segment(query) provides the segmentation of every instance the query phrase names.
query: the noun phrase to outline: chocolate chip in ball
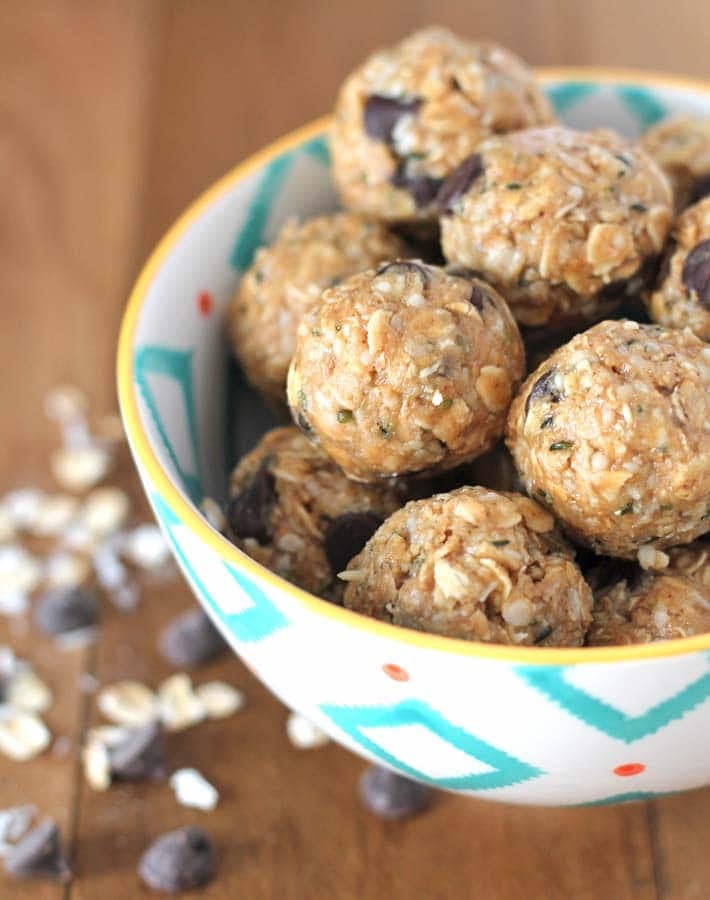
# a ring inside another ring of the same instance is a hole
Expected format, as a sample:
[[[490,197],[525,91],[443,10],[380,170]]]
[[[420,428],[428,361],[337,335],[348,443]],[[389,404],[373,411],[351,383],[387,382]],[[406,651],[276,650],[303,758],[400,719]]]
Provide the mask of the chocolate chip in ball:
[[[55,822],[51,820],[46,820],[33,829],[9,849],[5,858],[5,868],[9,875],[16,879],[26,879],[39,878],[67,883],[71,878],[71,871],[63,852],[59,830]]]
[[[710,308],[710,239],[698,243],[689,253],[685,261],[682,272],[682,281],[689,293],[694,293],[701,304],[706,308]]]
[[[555,386],[556,368],[553,367],[542,374],[534,383],[526,399],[525,410],[527,416],[531,403],[538,400],[547,399],[551,402],[556,403],[560,401],[561,395]]]
[[[171,622],[161,634],[159,646],[162,656],[176,668],[185,669],[196,668],[216,659],[228,650],[228,646],[208,617],[201,609],[186,612]]]
[[[215,855],[210,837],[203,830],[193,827],[186,827],[169,832],[158,838],[144,853],[139,863],[138,874],[147,886],[157,891],[168,893],[175,893],[203,886],[213,878],[215,867]]]
[[[416,275],[422,280],[424,287],[428,286],[430,278],[429,271],[427,267],[421,263],[413,260],[397,260],[393,262],[386,263],[376,270],[376,275],[391,274],[405,274],[410,273]]]
[[[473,285],[470,293],[469,301],[479,312],[483,311],[484,304],[487,299],[489,299],[485,291],[481,289],[479,285]]]
[[[410,171],[408,161],[402,159],[390,180],[393,186],[406,190],[413,198],[418,208],[424,208],[430,205],[437,197],[442,186],[443,179]]]
[[[368,541],[383,522],[382,518],[373,512],[355,512],[341,515],[330,523],[325,534],[325,553],[334,576],[345,570],[348,564],[363,548]]]
[[[365,807],[382,819],[394,820],[404,818],[420,812],[428,806],[431,800],[431,790],[424,785],[401,776],[385,768],[374,766],[366,770],[360,780],[360,796]]]
[[[46,634],[59,635],[91,627],[97,623],[99,616],[99,600],[96,592],[90,588],[76,587],[55,588],[45,593],[38,602],[34,611],[34,621],[38,628]]]
[[[414,97],[409,99],[392,97],[374,94],[367,98],[364,108],[364,126],[366,134],[371,138],[388,144],[392,143],[394,129],[402,117],[416,114],[423,102],[422,98]]]
[[[242,491],[232,498],[227,508],[227,518],[232,532],[238,539],[252,538],[260,544],[268,544],[272,538],[271,515],[273,507],[277,499],[274,476],[263,463],[252,479]]]
[[[444,182],[437,196],[437,204],[442,215],[451,214],[457,201],[465,194],[473,183],[483,172],[483,163],[480,154],[473,154],[464,160],[448,177]]]
[[[161,781],[165,779],[167,773],[161,725],[157,722],[152,722],[142,727],[133,729],[122,741],[110,747],[109,753],[110,771],[115,780],[130,781],[142,781],[146,780]]]

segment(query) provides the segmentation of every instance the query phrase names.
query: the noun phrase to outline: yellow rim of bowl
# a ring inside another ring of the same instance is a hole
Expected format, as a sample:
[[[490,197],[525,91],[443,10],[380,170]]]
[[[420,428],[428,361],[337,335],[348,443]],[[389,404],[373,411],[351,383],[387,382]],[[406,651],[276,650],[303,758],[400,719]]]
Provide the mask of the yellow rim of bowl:
[[[327,602],[295,586],[253,560],[213,529],[170,479],[152,448],[140,418],[136,387],[133,377],[133,355],[134,339],[143,301],[156,274],[183,234],[218,200],[238,182],[267,164],[274,158],[324,132],[331,118],[324,116],[280,138],[235,167],[209,188],[183,212],[154,249],[141,272],[129,297],[120,332],[117,366],[119,400],[128,435],[134,451],[156,488],[182,522],[213,550],[252,577],[265,581],[314,613],[376,636],[431,650],[519,664],[559,665],[655,659],[710,650],[710,634],[649,644],[592,648],[537,648],[471,642],[407,629],[378,621]],[[543,82],[568,81],[589,81],[605,83],[625,83],[683,90],[710,95],[710,82],[660,73],[620,69],[565,67],[537,69],[538,75]]]

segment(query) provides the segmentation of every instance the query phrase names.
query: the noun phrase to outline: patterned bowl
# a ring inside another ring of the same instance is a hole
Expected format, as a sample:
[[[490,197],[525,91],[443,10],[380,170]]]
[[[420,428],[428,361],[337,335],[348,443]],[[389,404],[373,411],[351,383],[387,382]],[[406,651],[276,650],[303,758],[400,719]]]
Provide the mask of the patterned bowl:
[[[227,304],[256,247],[270,240],[289,215],[305,217],[336,208],[336,197],[328,177],[327,120],[322,119],[287,136],[234,169],[191,206],[159,244],[139,278],[125,313],[118,358],[120,401],[128,437],[146,493],[182,569],[199,600],[239,656],[276,695],[351,750],[410,777],[443,788],[502,801],[548,805],[599,804],[657,796],[710,783],[710,635],[648,645],[591,649],[521,648],[469,643],[393,627],[329,604],[287,583],[240,552],[207,523],[197,508],[204,494],[223,500],[228,466],[271,424],[269,412],[228,361],[222,319]],[[562,119],[575,127],[609,125],[632,137],[670,112],[710,113],[710,84],[664,76],[594,70],[545,70],[540,74]]]

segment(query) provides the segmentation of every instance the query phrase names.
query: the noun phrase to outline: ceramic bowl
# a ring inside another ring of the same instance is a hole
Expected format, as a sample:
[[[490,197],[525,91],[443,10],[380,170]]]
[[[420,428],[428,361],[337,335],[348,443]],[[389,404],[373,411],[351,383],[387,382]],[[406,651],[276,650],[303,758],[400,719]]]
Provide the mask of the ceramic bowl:
[[[243,661],[288,706],[306,715],[338,742],[370,760],[437,787],[495,800],[532,804],[600,804],[657,796],[710,783],[710,635],[640,646],[591,649],[519,648],[471,643],[401,629],[329,604],[282,580],[240,552],[206,522],[197,508],[204,494],[223,500],[228,467],[272,423],[267,409],[228,360],[222,316],[238,282],[258,246],[271,240],[287,216],[306,217],[336,208],[336,197],[330,182],[326,119],[321,119],[280,140],[237,167],[199,198],[169,231],[150,258],[132,293],[123,323],[118,362],[121,407],[131,448],[149,501],[197,598]],[[545,70],[540,74],[562,120],[577,127],[608,125],[632,137],[669,113],[685,111],[710,115],[710,84],[664,76],[594,70]]]

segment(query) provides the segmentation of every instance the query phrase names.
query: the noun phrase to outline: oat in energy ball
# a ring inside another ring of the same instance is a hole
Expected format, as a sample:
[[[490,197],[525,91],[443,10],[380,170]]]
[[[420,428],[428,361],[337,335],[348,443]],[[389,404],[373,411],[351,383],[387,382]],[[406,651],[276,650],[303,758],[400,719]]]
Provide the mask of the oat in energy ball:
[[[685,575],[645,572],[639,569],[634,576],[624,577],[596,598],[587,643],[591,646],[632,644],[679,638],[710,632],[710,584],[704,584]]]
[[[487,451],[501,436],[507,410],[524,372],[524,353],[517,327],[504,300],[488,284],[415,261],[399,261],[354,276],[324,293],[322,303],[301,321],[297,346],[288,377],[288,400],[294,417],[309,436],[355,480],[370,481],[410,473],[444,471]]]
[[[288,366],[293,353],[298,322],[319,301],[322,290],[358,271],[372,267],[383,261],[407,254],[405,244],[381,224],[350,213],[338,213],[316,217],[301,224],[293,220],[287,222],[274,243],[257,251],[254,261],[243,277],[229,308],[228,325],[232,346],[250,381],[273,401],[283,405]]]
[[[603,318],[628,294],[637,291],[662,248],[671,223],[672,194],[667,179],[648,156],[609,130],[583,132],[560,126],[531,129],[487,140],[452,173],[439,194],[443,252],[449,262],[472,268],[504,294],[518,322],[526,326],[566,327]]]
[[[590,620],[592,594],[573,558],[573,553],[556,531],[552,516],[532,500],[520,494],[497,492],[478,487],[468,487],[408,504],[385,521],[342,576],[348,583],[343,602],[351,609],[397,625],[468,640],[514,644],[557,646],[581,646]]]
[[[657,163],[665,172],[675,193],[676,209],[680,210],[710,193],[710,118],[704,118],[688,116],[678,116],[663,121],[649,129],[641,138],[640,145]]]
[[[578,335],[557,351],[529,377],[510,408],[507,443],[529,494],[539,499],[552,510],[575,539],[600,553],[634,560],[644,546],[646,553],[693,540],[710,528],[710,349],[691,333],[627,321],[605,321]]]
[[[269,431],[254,449],[241,460],[231,476],[230,490],[231,498],[227,511],[230,536],[240,548],[266,567],[303,588],[332,600],[339,600],[344,586],[335,578],[386,517],[403,503],[401,488],[390,484],[368,486],[349,481],[336,465],[293,426]]]
[[[345,206],[391,222],[436,218],[434,199],[443,179],[488,136],[551,122],[554,118],[550,105],[529,68],[511,52],[495,44],[467,41],[441,28],[430,28],[415,33],[396,46],[375,53],[347,79],[339,92],[331,134],[334,178]]]
[[[653,321],[674,328],[689,328],[704,341],[710,341],[710,195],[685,210],[677,219],[673,230],[665,264],[662,269],[655,290],[645,298],[649,313]]]

